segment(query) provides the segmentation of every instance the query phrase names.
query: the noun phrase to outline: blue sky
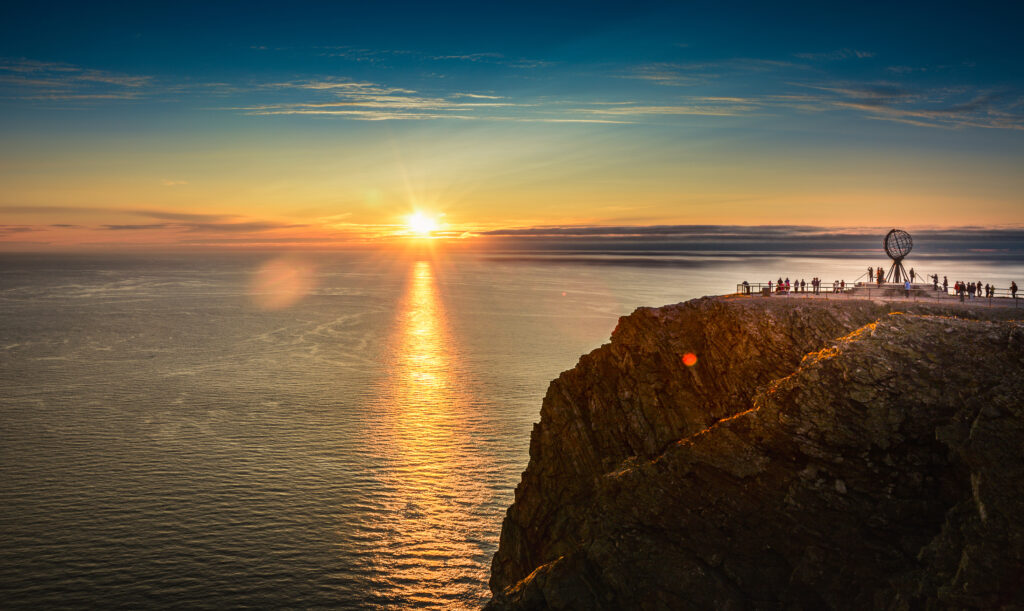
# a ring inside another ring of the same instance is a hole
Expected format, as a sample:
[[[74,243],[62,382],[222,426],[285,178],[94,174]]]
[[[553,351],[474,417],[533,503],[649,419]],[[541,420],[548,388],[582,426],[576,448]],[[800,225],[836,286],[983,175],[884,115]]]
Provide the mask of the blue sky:
[[[201,209],[242,222],[313,227],[329,218],[346,218],[343,234],[380,231],[414,208],[429,207],[460,231],[565,224],[766,223],[849,224],[860,204],[868,219],[891,213],[897,222],[924,225],[1017,225],[1024,221],[1019,169],[1024,161],[1024,61],[1020,32],[1024,8],[1020,3],[849,4],[591,3],[68,3],[6,3],[0,14],[0,177],[8,186],[0,205],[17,225],[65,224],[56,210],[75,208],[95,226],[122,224],[139,209],[198,214]]]

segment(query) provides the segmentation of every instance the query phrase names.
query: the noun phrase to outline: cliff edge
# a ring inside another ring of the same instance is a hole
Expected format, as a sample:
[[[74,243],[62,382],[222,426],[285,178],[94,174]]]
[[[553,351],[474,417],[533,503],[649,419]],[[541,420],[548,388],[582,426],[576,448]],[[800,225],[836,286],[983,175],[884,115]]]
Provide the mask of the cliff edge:
[[[531,438],[530,461],[503,524],[499,549],[492,564],[490,609],[1019,608],[1024,601],[1024,327],[1014,309],[915,307],[893,313],[891,304],[877,302],[706,298],[656,309],[642,308],[619,321],[611,342],[585,356],[550,385]],[[697,355],[696,364],[684,364],[686,354]]]

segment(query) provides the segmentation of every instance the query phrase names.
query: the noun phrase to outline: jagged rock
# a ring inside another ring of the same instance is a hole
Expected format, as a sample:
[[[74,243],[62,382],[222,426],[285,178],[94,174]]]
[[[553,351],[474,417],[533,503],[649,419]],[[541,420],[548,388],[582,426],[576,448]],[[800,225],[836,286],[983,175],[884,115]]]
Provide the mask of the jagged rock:
[[[621,319],[610,343],[581,358],[580,363],[551,384],[531,440],[531,459],[503,525],[500,546],[492,565],[492,609],[1000,608],[1024,605],[1024,375],[1024,324],[996,320],[1016,316],[1014,310],[956,310],[957,319],[941,307],[917,307],[894,315],[885,303],[704,299],[658,309],[643,308]],[[693,367],[682,363],[686,353],[698,355]]]

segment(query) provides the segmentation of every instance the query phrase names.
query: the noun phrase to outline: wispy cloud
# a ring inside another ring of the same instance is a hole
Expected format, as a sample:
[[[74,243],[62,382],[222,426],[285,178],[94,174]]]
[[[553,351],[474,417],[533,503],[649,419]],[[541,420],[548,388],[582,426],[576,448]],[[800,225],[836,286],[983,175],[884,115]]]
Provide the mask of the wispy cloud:
[[[147,76],[129,75],[80,67],[72,64],[8,58],[0,60],[0,96],[11,98],[33,100],[97,100],[134,99],[144,96],[153,83],[152,77]]]
[[[239,218],[237,215],[200,213],[184,213],[169,211],[147,210],[132,210],[131,213],[136,215],[158,219],[165,220],[192,222],[224,222]]]
[[[765,105],[760,101],[752,98],[724,97],[710,97],[694,96],[687,99],[690,103],[667,105],[642,105],[638,104],[616,105],[603,105],[587,108],[577,108],[576,112],[594,115],[625,117],[637,117],[657,115],[665,116],[682,115],[727,117],[748,114],[757,110]]]
[[[510,57],[502,53],[490,51],[434,54],[429,54],[422,51],[407,49],[372,49],[340,45],[342,46],[318,46],[311,49],[319,55],[337,58],[353,62],[386,65],[400,61],[421,63],[438,62],[461,62],[480,63],[519,69],[532,69],[553,66],[555,62],[535,58],[517,57]],[[302,48],[283,48],[279,47],[272,50],[302,52]],[[255,46],[251,48],[263,51],[268,50],[267,46]]]
[[[862,50],[846,48],[842,48],[834,50],[822,52],[814,52],[796,53],[793,57],[815,61],[836,61],[848,59],[866,59],[875,57],[877,53]]]
[[[169,227],[169,225],[161,223],[162,224],[107,224],[101,226],[101,229],[118,231],[125,230],[133,231],[140,230],[144,230],[161,229]]]
[[[365,120],[454,118],[473,118],[464,113],[478,109],[514,106],[511,102],[501,101],[501,96],[463,92],[456,92],[445,96],[425,95],[407,88],[393,87],[375,83],[331,79],[273,83],[261,85],[259,89],[271,89],[295,96],[303,91],[313,94],[314,99],[305,99],[298,101],[236,107],[232,109],[252,115],[314,115],[344,117]]]
[[[655,63],[635,67],[629,72],[620,75],[621,78],[649,81],[659,85],[674,86],[688,86],[706,82],[715,76],[705,72],[689,69],[679,64],[663,63]]]
[[[0,213],[58,217],[77,216],[109,218],[114,217],[139,217],[161,221],[154,223],[106,223],[98,226],[102,229],[116,231],[166,229],[182,231],[220,231],[229,232],[252,231],[265,231],[275,229],[304,227],[307,225],[254,220],[232,214],[200,213],[191,213],[168,210],[140,209],[126,209],[95,207],[50,206],[0,206]],[[61,224],[50,224],[51,227],[78,227],[81,225]]]
[[[467,62],[492,64],[501,65],[508,67],[526,69],[542,68],[554,65],[554,63],[549,61],[536,59],[524,58],[510,58],[501,53],[489,52],[472,53],[432,56],[431,59],[438,61],[450,61],[454,60]]]
[[[896,65],[892,66],[887,66],[885,70],[894,74],[903,75],[911,74],[917,72],[926,72],[929,70],[925,67],[917,67],[902,65]]]
[[[490,95],[471,93],[454,93],[449,96],[453,98],[465,97],[477,99],[504,99],[504,96]]]
[[[36,231],[36,228],[30,226],[12,225],[0,225],[0,236],[12,235]]]
[[[860,82],[830,78],[827,63],[876,57],[873,52],[848,47],[830,51],[798,53],[783,59],[735,58],[696,62],[657,62],[632,65],[603,65],[586,79],[632,79],[661,87],[622,87],[629,98],[616,100],[583,94],[574,100],[554,95],[529,95],[490,90],[454,89],[442,78],[419,79],[415,88],[406,79],[391,83],[335,76],[264,82],[159,82],[151,76],[124,74],[63,63],[23,59],[0,59],[0,98],[75,104],[119,100],[219,99],[204,108],[256,116],[307,116],[361,121],[414,120],[505,121],[573,124],[617,124],[690,117],[731,117],[838,111],[857,113],[864,118],[935,128],[1024,129],[1024,95],[1019,91],[946,86],[926,88],[914,83],[914,73],[926,69],[903,66],[876,67],[885,79]],[[321,52],[353,54],[363,57],[410,57],[419,62],[457,62],[511,66],[543,65],[547,62],[489,52],[431,55],[415,52],[324,47]],[[183,180],[165,177],[159,184],[171,188],[188,184]]]
[[[915,88],[898,83],[879,82],[866,84],[846,83],[831,85],[801,85],[805,88],[821,92],[815,102],[824,109],[856,111],[864,114],[866,118],[898,122],[923,127],[954,128],[972,127],[994,129],[1024,130],[1024,96],[1003,91],[988,91],[965,87],[951,88]]]
[[[491,63],[495,61],[504,59],[504,55],[500,53],[486,52],[481,53],[472,53],[456,55],[447,55],[433,56],[432,59],[437,60],[457,60],[475,62],[486,62]]]
[[[688,86],[706,84],[732,76],[757,73],[768,73],[792,69],[801,70],[807,68],[801,64],[783,60],[748,58],[731,58],[722,60],[699,62],[659,62],[643,64],[631,67],[617,76],[622,78],[649,81],[655,84],[669,86]]]

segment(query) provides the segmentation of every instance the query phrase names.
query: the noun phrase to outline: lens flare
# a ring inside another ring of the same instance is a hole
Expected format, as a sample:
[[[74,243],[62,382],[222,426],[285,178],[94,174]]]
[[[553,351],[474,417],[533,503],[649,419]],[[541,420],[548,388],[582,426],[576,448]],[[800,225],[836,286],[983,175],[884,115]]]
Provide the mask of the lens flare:
[[[693,353],[687,353],[682,356],[682,361],[685,366],[691,367],[697,363],[697,356]]]
[[[267,310],[278,310],[292,306],[308,294],[314,287],[314,270],[312,265],[300,260],[288,258],[278,258],[265,263],[256,272],[250,284],[249,295],[260,308]]]

